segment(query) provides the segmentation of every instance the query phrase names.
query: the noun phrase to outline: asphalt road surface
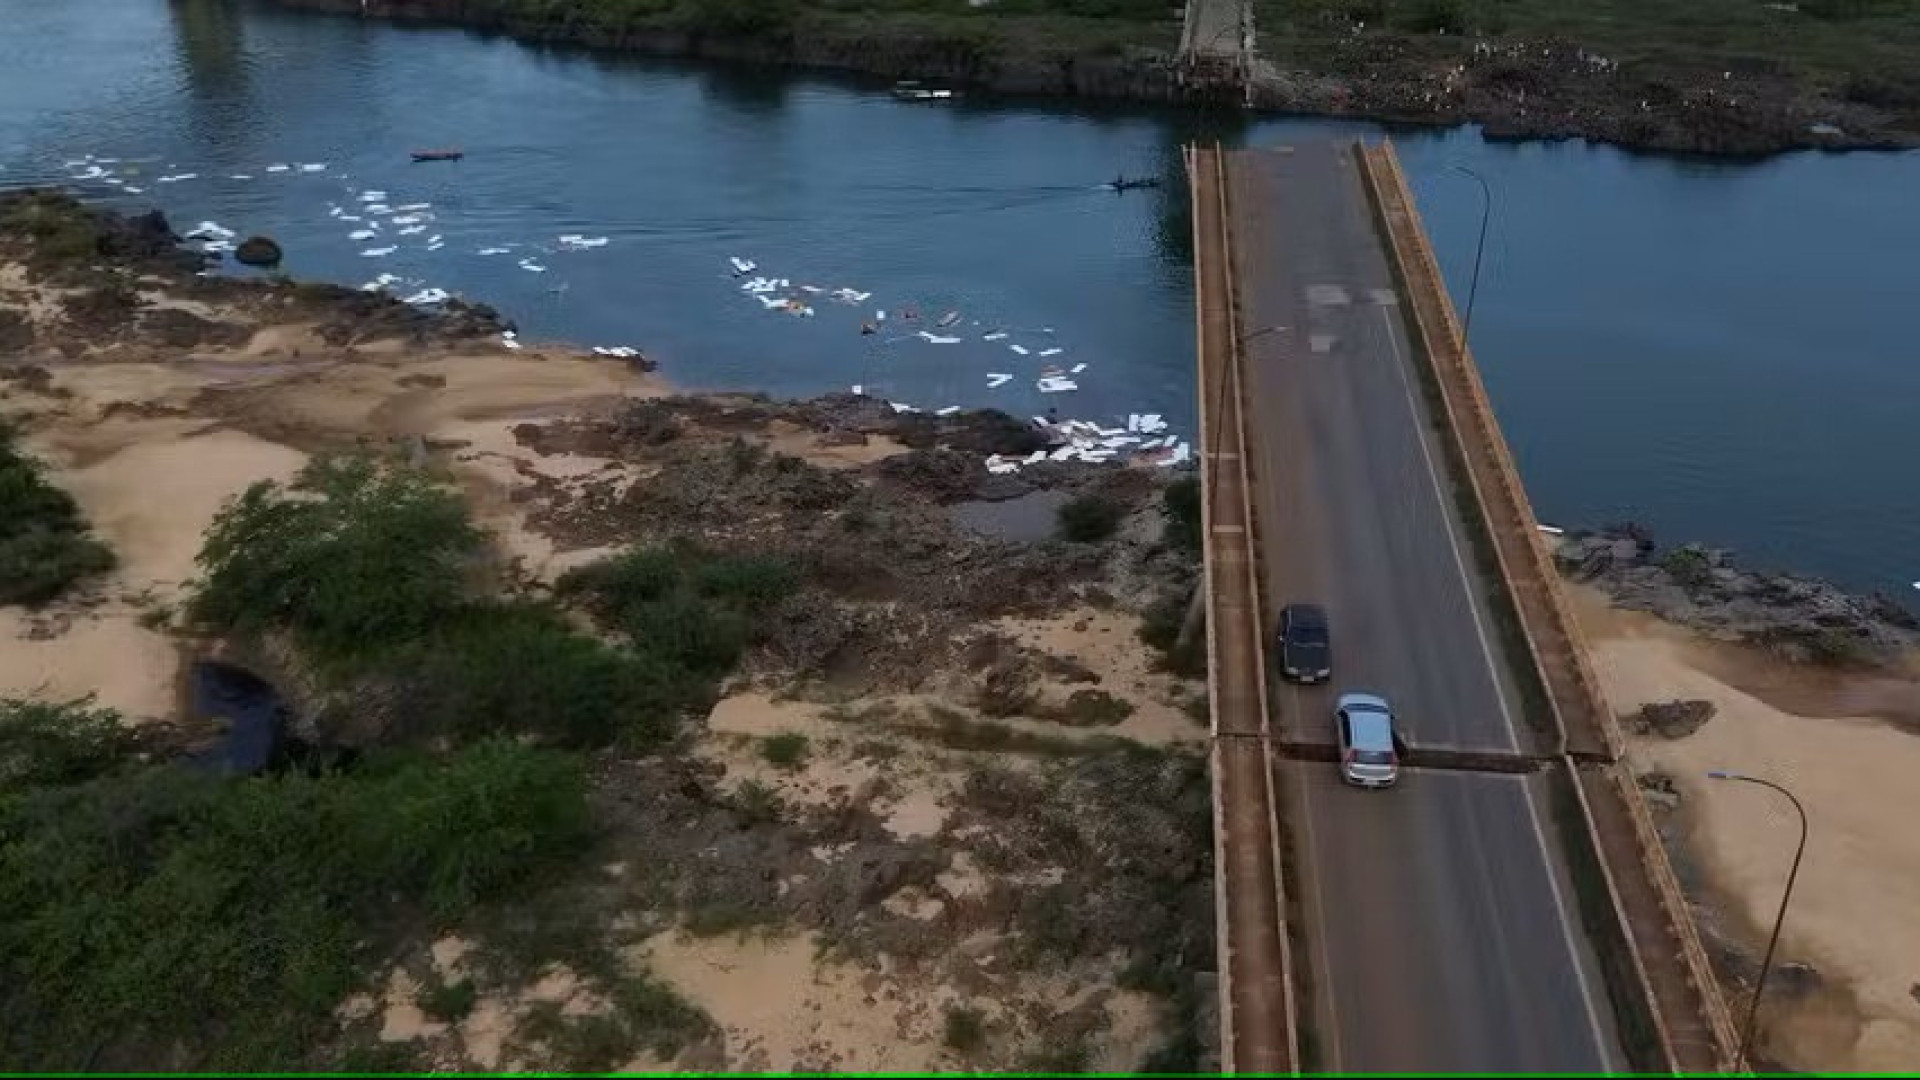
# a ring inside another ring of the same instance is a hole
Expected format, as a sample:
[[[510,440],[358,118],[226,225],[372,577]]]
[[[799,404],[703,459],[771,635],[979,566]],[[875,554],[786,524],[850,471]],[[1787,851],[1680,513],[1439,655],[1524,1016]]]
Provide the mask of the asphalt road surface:
[[[1232,155],[1230,195],[1247,366],[1250,452],[1269,611],[1293,600],[1326,604],[1333,628],[1334,672],[1330,687],[1280,690],[1274,701],[1289,740],[1331,741],[1333,697],[1343,690],[1364,690],[1388,697],[1413,745],[1490,752],[1533,750],[1490,623],[1472,549],[1458,527],[1442,453],[1433,433],[1383,248],[1348,144],[1321,143]],[[1349,790],[1329,764],[1299,762],[1282,765],[1298,850],[1318,1068],[1343,1071],[1586,1071],[1619,1069],[1623,1060],[1605,997],[1551,833],[1542,777],[1459,772],[1406,771],[1395,790]]]

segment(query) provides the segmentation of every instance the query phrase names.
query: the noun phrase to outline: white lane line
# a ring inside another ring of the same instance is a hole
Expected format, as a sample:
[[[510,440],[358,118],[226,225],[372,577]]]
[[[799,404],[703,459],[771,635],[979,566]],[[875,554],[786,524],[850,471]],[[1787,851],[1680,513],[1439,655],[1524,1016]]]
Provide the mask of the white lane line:
[[[1485,617],[1475,596],[1474,579],[1470,573],[1452,523],[1446,500],[1446,492],[1428,442],[1428,432],[1407,372],[1408,364],[1399,346],[1397,334],[1388,310],[1384,307],[1376,309],[1386,330],[1414,433],[1417,437],[1451,552],[1467,599],[1502,716],[1510,735],[1516,739],[1508,748],[1517,749],[1517,730],[1512,709],[1494,659],[1496,654],[1487,631]]]
[[[1435,496],[1439,503],[1449,542],[1467,596],[1497,698],[1509,732],[1517,736],[1512,713],[1494,659],[1495,654],[1487,634],[1470,576],[1446,507],[1444,493],[1411,384],[1388,309],[1383,307],[1377,309],[1387,332],[1406,401],[1409,406]],[[1606,1042],[1594,1002],[1593,987],[1570,926],[1574,913],[1568,908],[1554,870],[1552,853],[1529,787],[1522,789],[1530,825],[1538,842],[1549,887],[1558,913],[1562,937],[1582,988],[1582,1002],[1596,1054],[1607,1057]]]

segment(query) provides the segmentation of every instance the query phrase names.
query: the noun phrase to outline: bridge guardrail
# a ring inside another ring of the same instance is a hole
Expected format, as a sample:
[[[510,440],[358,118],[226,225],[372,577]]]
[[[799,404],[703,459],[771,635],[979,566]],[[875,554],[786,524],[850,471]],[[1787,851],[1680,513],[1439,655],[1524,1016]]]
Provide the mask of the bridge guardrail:
[[[1620,759],[1623,741],[1590,663],[1475,365],[1392,145],[1375,147],[1357,146],[1357,156],[1406,300],[1413,307],[1410,327],[1437,386],[1448,436],[1480,513],[1500,580],[1510,599],[1569,774],[1567,812],[1584,832],[1611,919],[1630,971],[1615,974],[1637,983],[1668,1068],[1723,1070],[1731,1060],[1733,1028],[1682,893],[1649,815]],[[1592,799],[1574,754],[1604,761]],[[1641,876],[1621,882],[1608,867],[1637,865]],[[1661,949],[1659,926],[1671,937]]]

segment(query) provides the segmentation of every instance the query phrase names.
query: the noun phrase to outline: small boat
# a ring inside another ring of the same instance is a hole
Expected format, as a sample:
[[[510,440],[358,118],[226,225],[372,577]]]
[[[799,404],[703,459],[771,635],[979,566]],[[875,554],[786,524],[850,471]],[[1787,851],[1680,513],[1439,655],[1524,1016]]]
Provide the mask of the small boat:
[[[957,311],[950,311],[945,314],[937,321],[936,325],[941,328],[949,327],[960,321],[962,315]]]
[[[464,152],[459,150],[424,150],[411,152],[412,159],[416,162],[447,161],[458,161],[464,157]]]
[[[912,102],[926,102],[952,100],[956,95],[952,89],[927,86],[917,81],[908,80],[896,83],[890,91],[897,100]]]
[[[1160,179],[1147,177],[1129,179],[1124,177],[1107,183],[1103,187],[1116,193],[1130,190],[1158,188],[1161,184]]]

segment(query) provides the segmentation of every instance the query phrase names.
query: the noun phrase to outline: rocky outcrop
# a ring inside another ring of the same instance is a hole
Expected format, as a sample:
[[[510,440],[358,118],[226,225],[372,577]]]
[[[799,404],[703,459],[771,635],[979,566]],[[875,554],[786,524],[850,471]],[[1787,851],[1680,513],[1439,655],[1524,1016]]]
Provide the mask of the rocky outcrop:
[[[270,267],[278,265],[282,261],[283,253],[281,246],[270,238],[262,236],[253,236],[241,242],[235,250],[234,256],[236,260],[244,264],[257,267]]]
[[[1716,707],[1712,702],[1704,700],[1677,700],[1665,702],[1650,702],[1641,708],[1634,718],[1634,726],[1639,732],[1655,734],[1667,739],[1680,739],[1692,734],[1715,715]]]
[[[1729,551],[1691,544],[1661,550],[1644,530],[1625,525],[1595,533],[1568,534],[1557,546],[1554,559],[1564,578],[1600,587],[1620,609],[1645,611],[1722,639],[1763,645],[1794,661],[1856,667],[1895,665],[1920,650],[1920,618],[1886,595],[1855,595],[1823,580],[1785,573],[1762,573],[1736,567]]]

